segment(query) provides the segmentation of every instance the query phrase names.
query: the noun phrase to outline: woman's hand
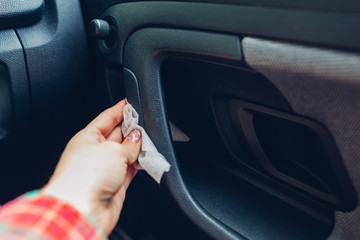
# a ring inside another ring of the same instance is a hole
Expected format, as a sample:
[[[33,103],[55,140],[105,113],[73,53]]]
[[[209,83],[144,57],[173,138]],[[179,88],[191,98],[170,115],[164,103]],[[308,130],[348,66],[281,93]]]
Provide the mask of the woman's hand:
[[[49,182],[42,190],[43,194],[56,197],[70,203],[81,212],[93,217],[108,236],[115,226],[119,217],[125,197],[125,193],[131,181],[137,172],[132,165],[137,159],[140,151],[141,143],[141,132],[137,130],[132,131],[123,141],[120,124],[123,119],[123,109],[126,103],[124,100],[103,112],[84,129],[79,132],[71,139],[62,155],[54,173]]]

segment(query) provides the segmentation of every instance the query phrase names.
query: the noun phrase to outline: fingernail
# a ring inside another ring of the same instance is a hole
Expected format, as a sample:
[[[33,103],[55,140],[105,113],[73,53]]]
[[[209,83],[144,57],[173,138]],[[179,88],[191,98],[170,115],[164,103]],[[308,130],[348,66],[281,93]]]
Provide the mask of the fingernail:
[[[126,137],[126,140],[131,142],[134,143],[138,143],[140,141],[141,137],[141,131],[137,129],[133,129],[135,130],[132,130],[130,134]]]

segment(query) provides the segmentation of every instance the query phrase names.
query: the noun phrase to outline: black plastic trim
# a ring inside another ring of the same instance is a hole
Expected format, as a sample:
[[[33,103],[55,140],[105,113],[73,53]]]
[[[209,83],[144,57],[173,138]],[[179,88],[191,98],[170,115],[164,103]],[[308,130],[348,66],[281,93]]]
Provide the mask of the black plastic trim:
[[[276,39],[297,41],[305,43],[318,44],[339,47],[360,49],[360,32],[357,27],[360,25],[360,14],[346,14],[330,12],[321,12],[301,10],[269,8],[218,4],[202,3],[172,2],[132,2],[114,5],[106,10],[101,16],[101,18],[112,17],[117,21],[118,28],[118,47],[111,54],[106,56],[106,60],[115,63],[122,63],[123,48],[126,41],[130,34],[141,28],[148,27],[171,27],[191,29],[196,29],[254,36],[268,37]],[[102,45],[101,40],[98,44]]]
[[[86,34],[81,13],[80,3],[77,1],[47,0],[44,13],[42,20],[31,26],[15,29],[23,46],[28,70],[28,75],[31,93],[32,113],[32,124],[38,126],[44,129],[48,127],[53,128],[54,120],[66,122],[69,118],[63,114],[70,112],[72,109],[77,115],[80,110],[75,109],[77,104],[85,95],[85,90],[89,84],[87,75],[88,67],[88,60]]]
[[[181,2],[189,2],[212,3],[216,3],[237,5],[250,6],[259,6],[269,8],[275,7],[278,8],[298,9],[318,11],[324,11],[341,12],[345,13],[350,12],[360,12],[360,2],[357,0],[334,0],[330,1],[326,0],[309,0],[295,1],[273,0],[272,1],[266,0],[184,0]],[[135,2],[139,0],[82,0],[84,8],[86,15],[90,20],[97,17],[107,8],[115,4],[127,2]],[[176,0],[159,0],[162,1],[168,1],[176,2]]]
[[[163,29],[142,29],[132,34],[126,43],[124,51],[124,67],[131,70],[133,74],[125,74],[124,79],[125,87],[127,91],[127,97],[130,103],[134,102],[136,107],[141,105],[142,108],[135,107],[138,112],[143,116],[144,126],[157,148],[165,157],[171,165],[171,170],[165,174],[163,179],[162,184],[169,192],[184,213],[196,224],[204,231],[216,239],[241,239],[245,238],[213,217],[201,206],[197,202],[191,195],[186,187],[180,171],[172,142],[171,134],[169,129],[168,122],[160,76],[160,68],[161,64],[167,57],[186,54],[197,56],[214,57],[220,59],[241,61],[241,56],[239,42],[238,38],[233,36],[201,32]],[[134,90],[128,91],[133,85],[136,78],[139,91]],[[136,102],[140,99],[140,103]]]

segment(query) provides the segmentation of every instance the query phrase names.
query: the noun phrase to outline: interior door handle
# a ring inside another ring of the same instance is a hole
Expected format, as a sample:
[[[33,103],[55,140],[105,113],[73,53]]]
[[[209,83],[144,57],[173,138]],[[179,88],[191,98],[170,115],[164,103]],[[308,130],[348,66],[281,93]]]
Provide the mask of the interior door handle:
[[[180,57],[187,56],[191,57],[214,58],[230,61],[241,61],[240,39],[236,36],[202,32],[181,30],[177,30],[154,28],[147,28],[138,31],[131,35],[125,45],[124,49],[123,62],[125,70],[124,77],[127,98],[133,104],[135,109],[140,112],[143,110],[147,117],[153,114],[152,109],[164,109],[160,75],[160,71],[161,63],[167,58],[176,56]],[[140,101],[140,95],[143,99],[149,97],[148,101],[144,100]],[[142,120],[143,115],[140,114],[140,123]],[[142,101],[145,105],[141,108]]]
[[[172,166],[170,172],[164,175],[162,184],[167,188],[170,194],[175,200],[182,210],[201,228],[206,232],[218,239],[238,239],[243,237],[207,213],[191,196],[185,184],[181,175],[173,146],[167,117],[161,81],[161,64],[166,58],[177,56],[181,57],[212,58],[216,58],[219,62],[224,61],[241,62],[240,40],[238,37],[229,35],[192,31],[155,28],[145,28],[133,33],[126,42],[122,61],[125,69],[124,76],[124,81],[127,99],[134,107],[138,112],[140,116],[140,122],[147,131],[157,148],[162,153]]]

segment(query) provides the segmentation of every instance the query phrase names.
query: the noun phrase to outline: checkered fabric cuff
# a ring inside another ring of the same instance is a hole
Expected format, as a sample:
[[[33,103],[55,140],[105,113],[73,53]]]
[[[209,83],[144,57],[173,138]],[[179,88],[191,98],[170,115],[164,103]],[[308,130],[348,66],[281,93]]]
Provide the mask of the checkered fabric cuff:
[[[86,240],[90,239],[95,240],[102,240],[107,239],[102,230],[97,225],[94,219],[83,215],[69,204],[58,199],[52,197],[41,195],[39,190],[23,195],[12,201],[4,205],[0,210],[0,240],[7,239],[46,239],[50,240],[67,239]]]

